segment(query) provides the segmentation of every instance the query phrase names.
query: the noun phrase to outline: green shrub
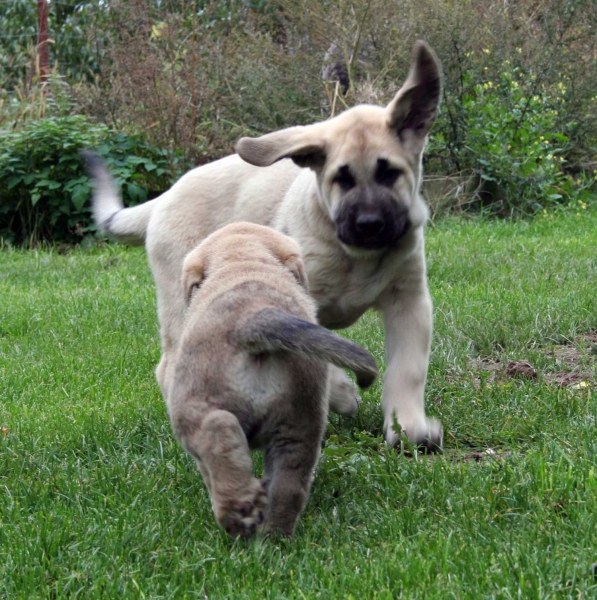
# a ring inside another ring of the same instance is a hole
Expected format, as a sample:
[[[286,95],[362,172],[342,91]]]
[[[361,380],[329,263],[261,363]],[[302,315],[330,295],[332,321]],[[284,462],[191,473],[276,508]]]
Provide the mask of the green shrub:
[[[326,31],[322,39],[314,35],[296,52],[317,50],[322,56],[332,40],[338,49],[334,59],[344,59],[352,86],[343,100],[349,105],[359,102],[382,104],[389,101],[405,76],[412,42],[419,37],[427,40],[442,62],[444,75],[444,94],[438,122],[434,125],[426,158],[427,175],[464,175],[463,188],[482,177],[481,202],[463,203],[461,195],[453,206],[456,210],[484,208],[486,212],[506,215],[535,212],[559,203],[588,202],[588,178],[593,176],[597,143],[597,61],[593,60],[597,49],[597,2],[590,0],[519,0],[515,2],[488,2],[484,0],[403,0],[399,11],[389,12],[382,0],[358,3],[347,0],[280,0],[288,22],[301,25],[304,34]],[[322,112],[329,107],[324,101]]]
[[[93,148],[104,158],[122,189],[125,204],[138,204],[168,188],[174,176],[172,156],[166,151],[147,145],[141,138],[111,131],[107,126],[92,123],[83,115],[62,117],[51,117],[29,122],[22,130],[3,134],[0,143],[0,239],[13,244],[35,245],[41,241],[77,243],[87,234],[94,231],[89,202],[91,187],[79,154],[82,148]]]
[[[450,108],[441,117],[430,145],[431,155],[440,153],[453,142],[454,120],[462,129],[462,141],[451,147],[453,159],[463,171],[475,173],[481,180],[477,204],[491,212],[510,215],[518,213],[531,213],[547,209],[555,205],[583,199],[588,185],[584,176],[574,178],[565,172],[566,160],[572,146],[569,134],[574,132],[576,125],[572,120],[563,127],[560,115],[567,87],[560,83],[550,90],[532,74],[510,65],[507,61],[500,75],[494,80],[487,80],[483,83],[474,83],[473,73],[464,73],[463,82],[468,91],[459,98],[452,98]]]

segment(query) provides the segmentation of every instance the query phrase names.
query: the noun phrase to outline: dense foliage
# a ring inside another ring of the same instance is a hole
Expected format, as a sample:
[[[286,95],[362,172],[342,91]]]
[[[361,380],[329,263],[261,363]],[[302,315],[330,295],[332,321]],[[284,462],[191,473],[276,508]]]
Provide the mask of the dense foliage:
[[[77,0],[59,0],[48,3],[48,23],[52,62],[60,64],[60,72],[74,80],[85,79],[92,80],[100,65],[105,43],[105,37],[98,25],[106,23],[107,12],[105,3]],[[21,84],[24,80],[35,76],[35,45],[37,41],[38,26],[37,17],[37,2],[30,0],[3,0],[0,4],[0,88],[11,89]]]
[[[104,158],[122,189],[128,205],[146,201],[149,193],[155,193],[165,189],[171,181],[171,161],[167,152],[150,146],[137,137],[111,131],[106,125],[93,124],[83,115],[67,117],[51,117],[32,121],[23,129],[5,135],[0,152],[0,189],[2,193],[0,205],[0,238],[10,242],[32,245],[42,240],[74,242],[80,241],[87,233],[95,230],[88,201],[91,191],[89,178],[85,173],[79,152],[85,148],[94,148]]]
[[[34,60],[35,3],[23,0],[2,0],[0,16],[0,131],[21,131],[32,120],[78,114],[168,153],[182,153],[187,164],[200,164],[230,153],[238,137],[321,120],[359,102],[388,103],[405,77],[412,44],[417,37],[427,39],[442,61],[445,77],[442,110],[432,132],[425,172],[438,176],[462,175],[477,184],[451,208],[480,209],[499,215],[530,214],[560,204],[585,202],[597,168],[597,5],[593,0],[518,0],[404,0],[399,11],[388,11],[386,0],[195,0],[194,4],[177,0],[106,0],[99,2],[64,0],[50,2],[51,81],[40,84]],[[33,199],[40,189],[28,189]]]
[[[466,142],[451,148],[451,158],[461,171],[470,171],[478,176],[475,205],[503,215],[510,215],[519,212],[535,212],[548,209],[567,200],[584,202],[590,198],[589,190],[594,180],[581,171],[574,176],[566,169],[574,146],[572,140],[578,124],[573,121],[561,123],[560,115],[565,101],[566,87],[559,83],[554,93],[541,84],[533,73],[523,73],[521,69],[506,64],[498,79],[472,84],[460,98],[452,100],[452,110],[457,109],[461,116]],[[450,121],[445,111],[439,119],[437,131],[433,137],[429,150],[431,155],[439,156],[453,142],[445,133]],[[529,82],[535,93],[531,95],[528,91]],[[470,73],[464,73],[465,81],[471,78]]]

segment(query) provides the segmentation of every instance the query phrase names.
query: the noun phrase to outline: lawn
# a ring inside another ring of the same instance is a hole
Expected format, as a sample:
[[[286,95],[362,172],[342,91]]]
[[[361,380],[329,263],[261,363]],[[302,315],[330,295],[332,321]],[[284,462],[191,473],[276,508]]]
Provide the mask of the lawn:
[[[293,539],[230,541],[216,525],[201,478],[172,435],[153,371],[160,355],[153,287],[143,250],[116,246],[74,251],[3,251],[0,257],[0,598],[252,598],[257,599],[354,598],[363,599],[597,598],[597,583],[592,570],[597,554],[597,212],[582,211],[514,223],[446,219],[428,229],[429,276],[435,305],[435,331],[427,391],[429,413],[444,420],[446,452],[441,456],[407,456],[383,445],[378,384],[365,394],[359,416],[354,420],[332,417],[311,498]],[[345,334],[367,347],[383,364],[383,334],[377,315],[368,314]]]

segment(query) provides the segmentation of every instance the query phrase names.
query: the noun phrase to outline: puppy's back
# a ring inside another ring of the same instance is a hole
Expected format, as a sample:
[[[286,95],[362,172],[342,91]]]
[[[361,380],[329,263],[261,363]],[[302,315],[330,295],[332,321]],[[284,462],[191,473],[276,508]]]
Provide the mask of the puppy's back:
[[[307,323],[315,319],[308,304],[302,303],[289,289],[287,294],[260,281],[245,281],[213,300],[208,305],[194,308],[189,315],[179,349],[173,381],[169,395],[169,403],[190,402],[194,399],[211,402],[238,415],[245,429],[266,416],[279,415],[297,410],[297,402],[303,409],[318,410],[319,399],[325,396],[328,366],[317,356],[299,355],[286,348],[259,348],[247,346],[247,332],[254,332],[263,319],[263,310],[278,311],[292,318],[291,311],[300,315],[301,321]]]

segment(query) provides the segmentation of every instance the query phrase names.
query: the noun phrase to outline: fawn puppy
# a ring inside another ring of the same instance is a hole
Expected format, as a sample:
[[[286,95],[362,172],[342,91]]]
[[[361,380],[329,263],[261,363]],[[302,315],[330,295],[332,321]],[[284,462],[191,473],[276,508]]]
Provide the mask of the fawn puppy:
[[[304,267],[298,245],[290,238],[264,226],[240,222],[229,225],[212,234],[186,256],[182,270],[182,287],[187,307],[181,339],[173,361],[171,378],[166,400],[174,432],[184,448],[196,461],[208,488],[217,522],[232,536],[245,536],[254,532],[262,522],[265,532],[277,531],[290,536],[307,500],[327,420],[330,383],[330,364],[354,370],[360,387],[370,386],[377,374],[376,363],[371,355],[357,345],[317,325],[315,304],[308,294]],[[265,450],[265,477],[261,481],[253,475],[250,447]]]

